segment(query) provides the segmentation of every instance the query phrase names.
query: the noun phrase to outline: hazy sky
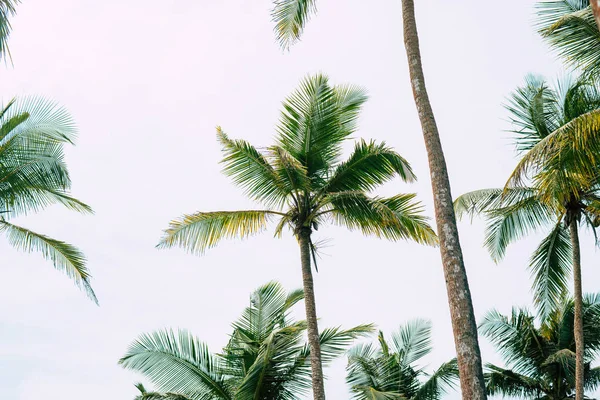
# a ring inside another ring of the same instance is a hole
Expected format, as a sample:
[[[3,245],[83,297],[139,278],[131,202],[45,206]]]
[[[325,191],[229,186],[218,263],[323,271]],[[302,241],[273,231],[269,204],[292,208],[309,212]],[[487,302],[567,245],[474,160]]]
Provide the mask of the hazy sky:
[[[155,245],[170,220],[185,212],[238,209],[252,206],[219,170],[220,151],[213,128],[219,124],[232,137],[246,139],[257,145],[270,145],[282,100],[307,73],[326,72],[334,83],[362,84],[370,93],[357,136],[387,141],[411,162],[421,181],[411,186],[397,182],[387,185],[380,193],[417,192],[432,216],[431,197],[426,155],[409,84],[402,34],[400,0],[322,0],[301,42],[285,54],[275,44],[269,15],[271,0],[27,0],[19,7],[10,44],[15,67],[0,68],[0,92],[3,102],[20,95],[39,94],[58,101],[72,112],[81,133],[76,147],[68,150],[74,195],[94,206],[95,216],[81,216],[56,207],[19,220],[23,225],[79,246],[87,254],[101,306],[97,307],[38,255],[22,255],[0,241],[0,386],[3,399],[36,400],[43,398],[78,400],[132,399],[137,390],[132,386],[140,377],[116,365],[131,341],[143,332],[166,327],[186,327],[218,351],[226,343],[231,324],[247,304],[250,291],[274,278],[290,289],[301,286],[298,246],[290,234],[279,240],[268,234],[242,242],[225,242],[202,258],[176,250],[155,250]],[[554,77],[561,68],[532,28],[534,1],[419,0],[416,8],[427,83],[442,137],[454,194],[501,185],[516,162],[501,101],[531,71]],[[333,228],[322,228],[317,237],[332,239],[315,278],[320,326],[346,326],[372,321],[387,333],[415,316],[433,320],[435,351],[428,360],[432,368],[454,356],[454,347],[438,250],[409,243],[390,243]],[[477,318],[494,306],[507,313],[512,305],[530,305],[527,260],[540,237],[514,244],[501,264],[495,266],[482,246],[483,223],[461,222],[460,231]],[[594,291],[600,275],[593,259],[596,255],[590,234],[583,234],[584,291]],[[345,359],[327,370],[329,399],[349,398],[344,379]],[[490,345],[482,339],[484,360],[499,362]]]

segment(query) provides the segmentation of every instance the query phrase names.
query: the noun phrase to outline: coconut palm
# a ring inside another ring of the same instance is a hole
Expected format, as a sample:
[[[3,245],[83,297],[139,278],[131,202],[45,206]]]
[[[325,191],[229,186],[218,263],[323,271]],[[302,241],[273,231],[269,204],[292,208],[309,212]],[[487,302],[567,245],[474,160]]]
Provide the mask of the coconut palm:
[[[353,152],[346,161],[341,161],[342,145],[357,129],[356,123],[361,107],[367,98],[363,90],[353,86],[330,86],[326,75],[315,75],[304,79],[299,88],[283,104],[284,110],[277,128],[276,143],[262,152],[244,140],[231,140],[219,127],[216,133],[224,151],[224,172],[246,191],[248,196],[264,205],[263,209],[236,211],[197,212],[172,221],[158,247],[180,246],[194,253],[201,253],[226,238],[244,238],[265,230],[269,222],[278,219],[274,234],[279,237],[285,228],[289,228],[299,243],[311,359],[315,399],[324,400],[324,391],[319,347],[317,317],[311,263],[316,260],[312,234],[318,227],[328,222],[367,234],[392,240],[409,239],[433,246],[437,239],[422,213],[422,207],[414,200],[415,194],[400,194],[387,198],[372,196],[368,193],[396,176],[409,183],[416,178],[407,161],[383,143],[357,141]]]
[[[508,367],[506,368],[491,364],[486,365],[486,386],[489,394],[531,399],[558,400],[574,399],[575,390],[575,354],[576,346],[573,328],[574,322],[574,302],[566,299],[558,308],[548,314],[542,321],[540,325],[536,326],[535,318],[527,310],[513,308],[512,315],[504,316],[495,310],[489,311],[480,327],[481,333],[492,342]],[[584,384],[587,391],[592,391],[600,387],[600,367],[592,368],[591,364],[596,358],[600,349],[600,294],[591,295],[584,296],[583,307],[584,332],[586,345],[584,354],[585,362]]]
[[[596,0],[544,0],[537,3],[538,22],[537,26],[540,32],[553,49],[571,66],[580,68],[587,74],[597,75],[600,71],[600,2]]]
[[[568,290],[568,283],[572,274],[574,282],[575,312],[575,337],[579,350],[584,348],[582,309],[581,271],[579,225],[587,226],[594,230],[600,220],[600,170],[583,154],[563,146],[559,156],[537,151],[540,144],[586,115],[600,108],[600,90],[596,84],[584,79],[565,79],[552,90],[542,78],[529,76],[524,87],[518,88],[511,98],[508,106],[515,129],[517,150],[525,154],[503,189],[488,189],[471,192],[458,198],[455,205],[459,214],[482,214],[489,220],[486,230],[485,245],[496,262],[504,256],[507,247],[510,243],[535,231],[544,230],[548,233],[531,257],[529,266],[534,279],[533,287],[535,303],[542,319],[560,304]],[[583,352],[578,352],[577,369],[578,383],[578,399],[583,399]],[[589,167],[587,172],[580,167],[583,163]]]
[[[16,5],[20,3],[20,0],[0,0],[0,60],[10,57],[10,53],[7,45],[7,41],[10,34],[11,28],[9,18],[15,15],[16,9]]]
[[[83,213],[92,213],[92,208],[69,195],[71,181],[64,159],[63,148],[65,144],[72,144],[76,136],[76,130],[72,120],[66,110],[51,102],[38,98],[27,98],[20,100],[13,100],[0,108],[0,231],[6,235],[9,243],[17,249],[29,252],[39,252],[54,264],[55,268],[67,274],[93,301],[98,302],[90,285],[90,275],[85,265],[85,257],[78,249],[69,244],[32,231],[13,223],[11,219],[40,211],[51,204],[60,204],[71,210]]]
[[[481,357],[478,340],[476,323],[469,286],[457,229],[447,168],[438,130],[426,88],[420,53],[413,0],[402,0],[404,35],[404,40],[407,53],[412,88],[421,124],[428,155],[435,209],[436,223],[440,237],[440,251],[444,271],[456,347],[458,355],[458,363],[461,374],[461,386],[464,400],[485,399],[485,395]],[[277,38],[281,46],[287,49],[299,39],[309,18],[316,12],[316,0],[274,0],[273,17]]]
[[[431,323],[423,320],[413,320],[402,326],[398,331],[392,334],[391,343],[386,340],[382,332],[379,333],[379,346],[368,344],[357,345],[348,352],[347,382],[350,386],[355,400],[375,400],[379,399],[398,400],[439,400],[448,389],[453,387],[458,374],[456,359],[443,364],[430,375],[425,372],[422,366],[418,365],[420,360],[431,352],[432,348],[431,337]]]
[[[252,295],[250,304],[234,324],[229,342],[220,354],[211,354],[205,344],[185,331],[175,332],[166,330],[140,336],[130,347],[127,354],[119,361],[124,367],[144,374],[163,394],[143,391],[140,400],[233,400],[251,400],[256,399],[285,400],[298,399],[310,389],[310,347],[303,342],[307,325],[305,321],[294,321],[289,315],[293,306],[303,299],[303,292],[298,290],[288,293],[275,281],[259,287]],[[361,325],[348,330],[337,328],[324,329],[319,338],[323,361],[327,364],[344,353],[353,340],[372,332],[372,325]]]

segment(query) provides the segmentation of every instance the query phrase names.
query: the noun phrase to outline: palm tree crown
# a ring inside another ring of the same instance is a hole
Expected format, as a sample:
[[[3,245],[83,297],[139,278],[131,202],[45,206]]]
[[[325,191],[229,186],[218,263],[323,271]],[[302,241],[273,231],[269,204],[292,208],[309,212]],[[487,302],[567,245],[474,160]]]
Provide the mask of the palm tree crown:
[[[303,299],[303,292],[298,290],[287,293],[277,282],[271,282],[257,289],[251,296],[251,303],[233,325],[233,332],[228,343],[220,354],[211,354],[206,345],[185,331],[175,332],[166,330],[140,336],[130,347],[127,353],[120,361],[123,366],[146,375],[163,394],[143,391],[139,400],[181,400],[187,398],[197,400],[248,400],[257,399],[286,400],[297,399],[310,389],[310,349],[303,339],[306,329],[306,321],[294,321],[289,314],[293,306]],[[326,329],[320,334],[321,349],[324,363],[328,363],[343,354],[354,339],[370,333],[373,329],[371,325],[361,325],[348,330],[337,328]]]
[[[98,302],[90,285],[90,275],[85,265],[85,257],[78,249],[69,244],[26,229],[9,222],[13,218],[39,211],[52,204],[60,204],[71,210],[84,213],[92,213],[92,208],[69,195],[71,181],[64,159],[63,148],[65,143],[72,144],[76,134],[75,125],[67,112],[53,103],[37,98],[19,99],[0,107],[0,231],[6,235],[10,244],[18,249],[26,251],[37,251],[52,262],[57,269],[66,273],[93,301]]]
[[[574,398],[575,384],[575,342],[573,326],[574,322],[574,308],[573,301],[565,301],[542,321],[541,326],[536,326],[535,319],[526,309],[513,309],[511,316],[503,316],[497,310],[489,311],[480,327],[482,334],[492,341],[508,366],[508,369],[491,364],[487,364],[486,383],[487,389],[491,395],[511,396],[529,399],[564,400]],[[585,364],[584,381],[586,391],[592,391],[600,387],[600,367],[593,368],[589,365],[597,356],[600,349],[600,294],[584,296],[583,308],[585,345]]]
[[[504,188],[479,190],[460,196],[455,203],[457,214],[483,214],[488,220],[485,243],[494,260],[502,259],[509,244],[536,230],[547,229],[548,235],[540,244],[529,261],[534,281],[534,298],[542,317],[560,304],[567,290],[572,268],[572,245],[568,227],[571,223],[587,225],[593,229],[598,225],[600,208],[600,182],[592,164],[576,151],[563,148],[559,157],[557,153],[540,151],[549,141],[574,129],[578,121],[598,112],[600,105],[600,91],[596,85],[585,79],[574,80],[568,78],[559,83],[555,89],[550,88],[543,79],[529,75],[525,86],[516,90],[507,107],[515,126],[515,144],[518,151],[524,154]],[[583,171],[582,165],[587,165],[588,172]]]
[[[414,320],[400,327],[399,331],[392,334],[391,343],[386,340],[382,332],[379,333],[379,347],[369,344],[357,345],[348,352],[347,381],[353,393],[353,400],[439,400],[448,388],[453,387],[458,376],[458,368],[455,360],[445,363],[430,376],[418,364],[423,357],[430,353],[432,349],[431,336],[431,325],[428,321],[420,320]]]
[[[172,222],[159,243],[159,247],[181,246],[192,252],[201,253],[225,238],[244,238],[263,231],[271,220],[277,219],[275,234],[279,237],[287,226],[296,236],[303,230],[313,231],[327,221],[353,230],[357,229],[366,234],[393,240],[412,239],[421,243],[436,244],[436,236],[421,213],[422,207],[414,201],[415,194],[401,194],[387,198],[368,195],[370,191],[397,176],[406,182],[416,180],[411,168],[405,159],[383,143],[368,142],[361,140],[356,143],[354,151],[346,161],[341,162],[342,145],[356,130],[356,123],[361,107],[367,98],[363,90],[353,86],[330,86],[325,76],[317,75],[305,79],[298,90],[285,101],[274,145],[262,152],[244,140],[231,140],[219,127],[217,135],[224,152],[224,172],[253,199],[265,205],[265,209],[238,211],[197,212]]]

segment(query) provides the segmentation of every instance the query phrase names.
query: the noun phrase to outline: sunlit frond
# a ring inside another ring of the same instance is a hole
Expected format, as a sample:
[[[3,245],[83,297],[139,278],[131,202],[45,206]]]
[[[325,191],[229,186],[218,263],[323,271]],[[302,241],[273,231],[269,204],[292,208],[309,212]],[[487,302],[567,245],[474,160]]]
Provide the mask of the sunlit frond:
[[[195,214],[185,215],[181,218],[170,223],[169,228],[164,231],[164,235],[157,247],[162,248],[181,247],[192,253],[201,253],[214,246],[222,239],[240,238],[242,239],[263,231],[271,218],[280,213],[263,210],[248,210],[246,211],[235,211],[199,212]]]
[[[86,261],[85,256],[75,247],[67,243],[57,240],[48,237],[0,219],[0,231],[5,233],[10,244],[19,250],[27,252],[37,252],[41,253],[43,257],[51,261],[56,269],[66,274],[82,290],[87,294],[89,298],[97,304],[97,299],[91,287],[90,282],[91,277],[85,265]]]

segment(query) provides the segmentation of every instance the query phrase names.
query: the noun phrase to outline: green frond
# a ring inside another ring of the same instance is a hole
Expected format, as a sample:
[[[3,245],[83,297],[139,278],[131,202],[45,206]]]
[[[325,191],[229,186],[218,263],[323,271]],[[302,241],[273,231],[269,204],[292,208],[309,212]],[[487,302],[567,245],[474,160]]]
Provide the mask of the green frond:
[[[589,0],[547,0],[538,2],[537,6],[538,22],[538,28],[543,37],[556,52],[560,56],[571,66],[581,68],[587,75],[597,75],[600,58],[600,33],[594,19],[593,13],[589,5]]]
[[[370,335],[374,332],[375,328],[373,324],[363,324],[349,329],[343,329],[340,327],[324,329],[320,334],[321,355],[323,364],[328,364],[344,354],[353,343],[356,340]],[[304,352],[309,351],[307,346],[305,347]]]
[[[415,397],[415,400],[433,400],[440,399],[445,394],[456,387],[456,383],[459,377],[457,360],[454,359],[441,365],[420,387]]]
[[[295,201],[298,202],[299,200],[300,193],[306,193],[311,191],[311,181],[308,176],[306,167],[286,150],[279,146],[271,146],[269,151],[276,173],[280,178],[282,185]]]
[[[564,167],[568,166],[571,173],[579,173],[585,176],[594,173],[594,165],[598,165],[600,159],[598,155],[600,150],[600,108],[586,113],[575,118],[558,128],[541,140],[527,152],[519,162],[507,181],[506,187],[515,186],[522,186],[527,177],[533,177],[546,168],[549,163],[556,162]]]
[[[168,248],[176,246],[181,247],[192,253],[201,253],[214,246],[222,239],[240,238],[242,239],[264,231],[271,217],[280,213],[263,210],[248,210],[246,211],[233,211],[199,212],[195,214],[185,215],[181,218],[170,223],[169,228],[165,230],[164,234],[157,247],[162,248]]]
[[[397,176],[406,182],[414,182],[416,178],[408,162],[396,152],[384,143],[378,144],[372,141],[368,142],[361,140],[356,143],[354,151],[346,161],[337,166],[331,177],[325,185],[322,191],[326,193],[330,192],[353,191],[370,191],[374,189]]]
[[[533,286],[534,302],[538,310],[539,317],[543,320],[548,316],[550,312],[558,307],[563,302],[568,291],[568,286],[570,281],[572,265],[572,248],[569,233],[563,222],[561,220],[542,242],[532,256],[530,262],[530,266],[531,274],[534,280]]]
[[[514,197],[515,202],[507,204],[500,208],[494,209],[487,212],[488,223],[486,229],[484,242],[484,246],[488,249],[494,261],[499,261],[504,255],[509,244],[544,226],[556,222],[556,217],[553,210],[546,204],[542,202],[534,195],[528,197],[522,196]]]
[[[524,375],[519,374],[509,369],[505,369],[491,364],[486,364],[486,371],[484,376],[486,384],[486,389],[489,395],[497,395],[521,397],[544,398],[540,396],[544,393],[540,386],[539,382]]]
[[[367,97],[363,89],[352,86],[341,86],[332,87],[325,75],[319,74],[309,76],[302,80],[298,89],[289,96],[283,103],[283,111],[277,129],[276,145],[284,149],[305,167],[307,176],[314,182],[322,178],[338,160],[342,150],[342,144],[354,131],[359,113]]]
[[[195,400],[234,400],[226,381],[219,373],[219,360],[210,354],[206,345],[201,342],[186,331],[175,332],[171,330],[165,330],[142,335],[134,342],[130,346],[126,354],[119,362],[123,367],[145,375],[161,392],[172,392],[184,395],[189,395]]]
[[[16,14],[16,5],[20,3],[20,0],[0,0],[0,60],[6,60],[6,58],[10,59],[10,53],[7,42],[10,35],[11,29],[11,25],[9,19]]]
[[[255,200],[262,202],[268,206],[282,206],[290,190],[283,187],[283,183],[271,164],[268,161],[266,157],[262,154],[253,146],[247,142],[242,140],[232,140],[224,133],[220,127],[217,127],[217,138],[222,146],[225,157],[221,162],[225,165],[224,170],[225,174],[231,177],[236,184],[243,188],[248,196]]]
[[[316,0],[274,0],[274,7],[272,11],[272,17],[275,24],[275,31],[277,39],[282,48],[289,49],[294,43],[298,41],[310,16],[316,12]]]
[[[407,366],[412,365],[423,357],[429,354],[432,350],[431,332],[432,326],[430,321],[420,319],[416,319],[408,322],[401,326],[398,331],[392,334],[393,351],[397,354],[402,365]]]
[[[469,192],[462,195],[455,199],[454,203],[454,207],[457,218],[460,219],[466,215],[472,218],[477,215],[486,215],[506,206],[518,203],[535,195],[535,190],[531,188],[518,187],[503,189],[498,188],[488,189],[482,189]]]
[[[69,244],[34,232],[0,219],[0,231],[5,233],[10,244],[17,249],[27,252],[37,252],[41,253],[43,257],[51,261],[56,269],[63,272],[82,290],[86,293],[91,300],[98,304],[97,299],[91,287],[90,282],[91,277],[85,265],[86,262],[85,257],[77,248]]]
[[[420,203],[414,201],[415,194],[402,194],[389,198],[371,198],[360,192],[340,192],[328,195],[324,201],[332,206],[331,212],[334,222],[338,225],[344,226],[351,230],[358,229],[364,234],[392,240],[413,240],[419,243],[437,245],[437,236],[427,222],[427,218],[422,213],[423,209]]]

